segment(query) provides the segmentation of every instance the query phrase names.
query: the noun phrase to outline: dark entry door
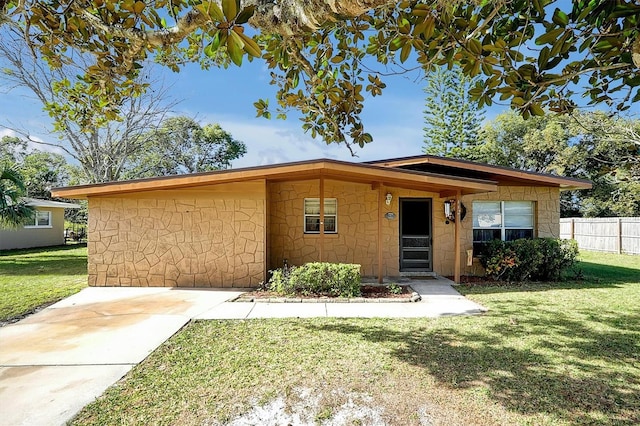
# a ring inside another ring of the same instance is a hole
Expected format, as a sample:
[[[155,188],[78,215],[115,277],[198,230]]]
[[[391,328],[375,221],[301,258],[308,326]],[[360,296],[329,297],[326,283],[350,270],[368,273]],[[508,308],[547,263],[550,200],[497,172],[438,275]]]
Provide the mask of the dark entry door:
[[[428,272],[432,271],[432,263],[431,230],[432,228],[431,199],[400,199],[400,271],[423,271]]]

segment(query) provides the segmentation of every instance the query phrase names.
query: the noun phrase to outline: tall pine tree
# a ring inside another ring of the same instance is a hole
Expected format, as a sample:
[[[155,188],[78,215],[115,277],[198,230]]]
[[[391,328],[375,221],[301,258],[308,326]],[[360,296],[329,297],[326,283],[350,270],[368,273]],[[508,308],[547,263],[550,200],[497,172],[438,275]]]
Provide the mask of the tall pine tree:
[[[474,149],[477,144],[478,136],[485,113],[470,99],[469,92],[474,86],[476,81],[464,75],[459,67],[455,67],[451,70],[441,67],[430,72],[427,79],[428,83],[424,90],[426,94],[426,100],[424,136],[424,152],[427,154],[457,158],[474,159]]]

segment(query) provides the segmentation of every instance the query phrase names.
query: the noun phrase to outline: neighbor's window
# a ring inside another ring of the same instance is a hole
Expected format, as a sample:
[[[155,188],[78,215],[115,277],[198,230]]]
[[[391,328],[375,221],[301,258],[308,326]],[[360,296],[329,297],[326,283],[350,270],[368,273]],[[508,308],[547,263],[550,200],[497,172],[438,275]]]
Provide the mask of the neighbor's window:
[[[25,228],[52,228],[51,221],[51,211],[36,211],[36,215],[30,222],[25,225]]]
[[[304,233],[320,233],[320,198],[306,198],[304,201]],[[337,200],[334,198],[324,198],[324,233],[337,233]]]
[[[473,202],[473,246],[475,255],[481,254],[483,249],[490,240],[499,239],[506,241],[511,241],[523,238],[533,238],[534,230],[534,203],[530,201],[501,201],[496,202]]]

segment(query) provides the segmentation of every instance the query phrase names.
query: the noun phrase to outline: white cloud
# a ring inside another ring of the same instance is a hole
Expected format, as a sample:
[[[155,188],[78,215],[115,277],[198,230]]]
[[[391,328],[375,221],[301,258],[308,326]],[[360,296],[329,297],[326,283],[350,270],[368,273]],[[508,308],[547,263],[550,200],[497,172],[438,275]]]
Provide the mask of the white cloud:
[[[65,155],[65,152],[61,148],[53,146],[43,144],[37,142],[46,142],[46,140],[38,136],[30,135],[31,140],[27,142],[27,153],[35,150]],[[0,131],[0,139],[6,136],[13,137],[17,137],[22,138],[22,136],[13,130],[5,128],[1,128]]]
[[[287,121],[244,118],[230,115],[224,116],[200,113],[198,118],[201,123],[218,123],[235,138],[244,142],[247,147],[247,155],[233,162],[235,168],[325,158],[356,162],[414,155],[420,154],[422,139],[422,126],[409,125],[405,122],[390,120],[391,125],[384,123],[366,126],[366,130],[373,135],[374,141],[361,148],[357,145],[353,147],[357,157],[352,157],[345,145],[327,144],[321,140],[315,140],[303,132],[298,121],[292,118]],[[415,117],[411,117],[408,121],[415,121]]]
[[[0,130],[0,139],[1,139],[6,136],[10,137],[14,137],[17,136],[16,132],[12,130],[4,128],[3,128],[1,129]]]

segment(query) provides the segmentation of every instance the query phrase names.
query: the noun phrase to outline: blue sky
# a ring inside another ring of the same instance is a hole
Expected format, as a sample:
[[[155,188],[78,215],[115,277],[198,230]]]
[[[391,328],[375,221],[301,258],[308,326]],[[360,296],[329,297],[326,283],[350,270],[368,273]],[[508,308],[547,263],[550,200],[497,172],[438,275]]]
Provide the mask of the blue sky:
[[[253,103],[260,98],[268,98],[272,106],[276,105],[274,97],[277,88],[269,85],[270,75],[263,61],[256,60],[251,63],[245,60],[241,68],[232,65],[227,69],[212,68],[206,72],[193,63],[176,73],[158,67],[172,98],[180,102],[174,109],[176,115],[185,115],[196,118],[201,124],[217,123],[247,145],[247,155],[233,162],[233,168],[326,157],[343,160],[362,161],[421,154],[423,142],[424,81],[415,81],[416,75],[388,77],[384,79],[387,86],[382,96],[366,99],[363,117],[365,128],[373,137],[373,142],[356,150],[358,157],[353,159],[345,146],[333,144],[327,145],[321,140],[315,140],[302,131],[300,122],[293,114],[286,120],[256,118]],[[28,129],[32,134],[45,141],[56,141],[56,136],[47,133],[51,122],[46,113],[42,112],[40,103],[25,91],[13,90],[0,96],[0,125],[9,124],[13,127]],[[485,109],[485,121],[491,120],[497,115],[508,110],[508,106],[495,104],[492,108]],[[553,5],[569,10],[571,1],[563,0]],[[632,107],[631,113],[640,114],[640,107]],[[5,130],[0,129],[0,137],[9,133]]]
[[[212,68],[205,72],[196,65],[189,65],[177,74],[162,68],[158,69],[173,99],[180,101],[174,109],[176,115],[194,116],[201,124],[217,123],[247,145],[247,155],[233,162],[233,168],[326,157],[350,161],[363,161],[420,154],[423,142],[424,81],[415,82],[415,76],[396,76],[385,79],[387,86],[382,96],[366,99],[363,117],[366,130],[373,135],[374,141],[363,148],[356,147],[358,158],[353,158],[345,146],[333,144],[328,145],[319,139],[315,140],[303,132],[300,121],[292,114],[285,120],[257,118],[253,103],[260,98],[270,98],[270,105],[275,106],[275,87],[269,85],[270,77],[264,62],[255,59],[251,64],[246,60],[240,68],[231,65],[228,69]],[[0,96],[0,124],[10,123],[12,127],[27,129],[40,139],[46,141],[56,141],[56,136],[46,132],[51,126],[49,116],[42,111],[40,103],[29,93],[23,90],[15,89]],[[506,111],[507,107],[495,107],[486,112],[486,119],[490,119],[502,111]],[[6,130],[0,129],[0,136],[8,134]],[[52,150],[41,145],[39,149]]]

